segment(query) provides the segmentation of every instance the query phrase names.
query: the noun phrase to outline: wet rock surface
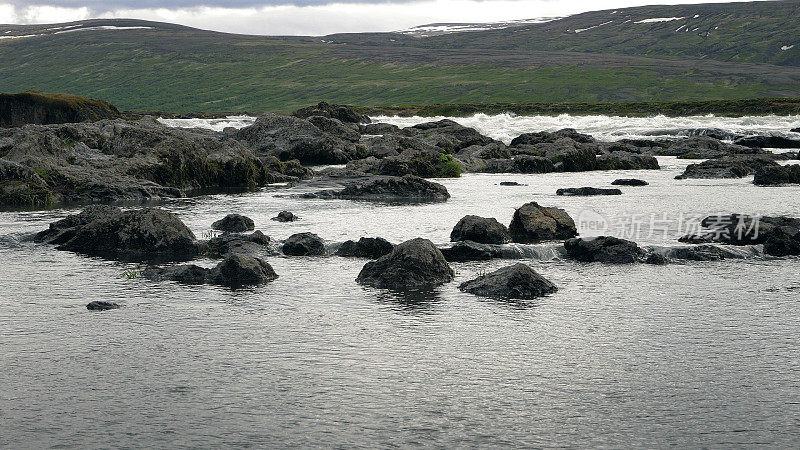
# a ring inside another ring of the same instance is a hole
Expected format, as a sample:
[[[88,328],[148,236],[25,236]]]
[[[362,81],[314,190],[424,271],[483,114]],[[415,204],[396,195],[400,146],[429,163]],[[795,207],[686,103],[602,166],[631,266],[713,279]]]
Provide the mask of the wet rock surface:
[[[556,292],[557,288],[553,283],[543,277],[526,264],[518,263],[498,270],[461,284],[459,290],[481,296],[502,299],[525,300],[533,299]]]
[[[325,254],[325,247],[324,242],[318,235],[308,232],[294,234],[287,239],[282,246],[282,250],[285,255],[292,256],[317,256]]]
[[[282,211],[275,217],[271,218],[271,220],[279,222],[293,222],[298,220],[300,219],[296,215],[289,211]]]
[[[254,230],[255,226],[254,221],[248,217],[238,214],[230,214],[212,224],[212,229],[228,232],[241,232]]]
[[[684,173],[675,177],[677,179],[687,179],[691,178],[708,179],[741,178],[752,174],[761,169],[768,167],[776,167],[780,165],[770,155],[755,155],[753,156],[730,156],[717,159],[712,159],[696,164],[691,164],[685,169]]]
[[[356,241],[348,240],[343,243],[335,253],[337,256],[348,257],[355,257],[375,259],[390,253],[394,249],[394,245],[382,238],[373,238],[363,237]]]
[[[454,277],[454,272],[447,262],[442,254],[429,240],[417,238],[402,243],[396,246],[391,253],[365,265],[355,280],[359,283],[376,287],[397,290],[410,290],[431,288],[452,281]]]
[[[708,216],[700,222],[703,229],[700,233],[682,237],[678,241],[690,243],[720,243],[741,246],[763,244],[765,254],[778,257],[796,255],[800,255],[800,219],[783,216],[776,217],[762,216],[752,216],[737,214]]]
[[[38,233],[34,238],[37,242],[55,244],[59,250],[65,250],[83,254],[121,260],[148,260],[152,259],[173,260],[187,260],[199,255],[200,248],[191,230],[174,214],[164,210],[152,208],[124,211],[118,208],[107,206],[93,206],[76,215],[72,215],[51,224],[49,229]]]
[[[636,187],[649,185],[650,184],[646,181],[638,179],[628,178],[630,179],[616,179],[610,184],[620,186],[631,186]]]
[[[115,309],[122,307],[118,303],[106,301],[93,301],[86,305],[86,309],[92,311],[105,311]]]
[[[365,177],[363,181],[348,182],[342,190],[328,190],[302,195],[303,198],[339,199],[359,200],[383,202],[440,202],[445,201],[451,197],[443,185],[411,175],[400,177],[376,176]]]
[[[577,230],[573,219],[562,209],[541,206],[535,202],[531,202],[524,205],[515,211],[509,229],[513,242],[524,243],[536,243],[549,240],[569,239],[577,235]]]
[[[458,222],[453,229],[450,235],[450,241],[470,241],[488,244],[502,244],[511,242],[511,235],[506,227],[493,218],[485,218],[473,215],[467,215]]]
[[[647,253],[634,242],[610,236],[601,236],[593,239],[572,238],[566,241],[564,245],[568,257],[583,262],[599,262],[617,264],[634,263],[644,261]]]
[[[185,284],[212,284],[234,288],[238,288],[262,284],[275,280],[278,276],[270,265],[264,259],[242,254],[230,254],[213,269],[204,268],[193,264],[163,267],[148,267],[143,274],[146,278],[155,281],[173,281]]]
[[[796,184],[800,183],[800,165],[792,165],[782,166],[777,165],[773,166],[766,166],[758,168],[755,172],[754,177],[754,184],[761,186],[779,185],[786,184]]]

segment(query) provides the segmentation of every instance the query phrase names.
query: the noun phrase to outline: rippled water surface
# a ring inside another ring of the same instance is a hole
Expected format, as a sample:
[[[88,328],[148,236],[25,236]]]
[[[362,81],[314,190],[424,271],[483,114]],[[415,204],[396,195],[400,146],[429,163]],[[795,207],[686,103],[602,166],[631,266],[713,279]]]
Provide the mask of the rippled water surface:
[[[556,294],[528,303],[500,302],[458,292],[458,284],[511,261],[456,263],[457,280],[430,293],[402,295],[358,285],[353,281],[366,260],[332,257],[267,259],[281,278],[265,286],[237,291],[207,286],[186,286],[122,277],[124,271],[138,266],[80,256],[27,242],[24,238],[73,211],[0,212],[0,448],[86,447],[407,446],[559,446],[722,447],[763,444],[774,448],[800,445],[800,284],[797,259],[753,258],[715,262],[690,262],[666,266],[579,264],[563,260],[554,252],[526,261],[560,288]],[[166,203],[200,236],[209,230],[211,222],[233,211],[247,215],[275,241],[301,231],[314,231],[331,244],[364,236],[381,236],[396,242],[420,236],[444,245],[454,224],[466,213],[494,217],[507,225],[515,208],[528,201],[565,208],[573,217],[601,217],[611,233],[623,233],[635,222],[640,227],[632,238],[643,245],[674,246],[684,230],[679,218],[722,212],[800,216],[800,187],[757,188],[751,180],[673,180],[688,162],[660,157],[662,170],[532,175],[471,175],[444,181],[453,198],[435,205],[393,206],[344,201],[300,200],[283,196],[304,189],[271,187],[254,194],[202,197]],[[556,197],[559,187],[604,186],[621,177],[640,177],[652,183],[615,197]],[[97,314],[84,308],[91,300],[111,300],[125,307]],[[286,208],[303,219],[287,225],[268,220]],[[499,181],[517,181],[527,186],[501,188]]]

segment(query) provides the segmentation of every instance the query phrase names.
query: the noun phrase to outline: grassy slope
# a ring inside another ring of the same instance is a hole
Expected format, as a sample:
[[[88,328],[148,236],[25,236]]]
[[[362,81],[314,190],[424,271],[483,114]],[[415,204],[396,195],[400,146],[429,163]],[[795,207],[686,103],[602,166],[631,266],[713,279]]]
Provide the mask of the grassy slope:
[[[348,45],[322,44],[318,38],[277,38],[226,34],[148,23],[152,30],[91,31],[0,41],[0,93],[31,89],[65,92],[107,99],[122,109],[176,111],[289,111],[321,100],[367,106],[448,103],[584,102],[728,99],[760,97],[800,97],[800,67],[763,64],[721,63],[715,61],[654,59],[636,56],[539,51],[524,48],[492,51],[453,42],[493,32],[446,36],[454,49],[423,49],[413,46],[429,45],[427,40],[398,39],[393,45],[383,45],[383,34],[351,35]],[[14,34],[36,32],[35,27],[14,27]],[[142,24],[133,20],[125,25]]]

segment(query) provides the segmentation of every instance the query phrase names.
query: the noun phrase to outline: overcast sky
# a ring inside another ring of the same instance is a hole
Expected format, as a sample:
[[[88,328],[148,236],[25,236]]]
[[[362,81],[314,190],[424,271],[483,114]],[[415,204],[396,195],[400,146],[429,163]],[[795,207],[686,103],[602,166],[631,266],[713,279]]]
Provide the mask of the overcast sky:
[[[566,15],[587,11],[655,4],[677,4],[708,3],[714,1],[678,0],[408,0],[236,0],[231,1],[211,0],[92,0],[86,1],[0,0],[0,23],[57,23],[92,18],[136,18],[176,23],[212,30],[252,34],[291,35],[322,35],[339,32],[391,31],[434,22],[486,22]]]

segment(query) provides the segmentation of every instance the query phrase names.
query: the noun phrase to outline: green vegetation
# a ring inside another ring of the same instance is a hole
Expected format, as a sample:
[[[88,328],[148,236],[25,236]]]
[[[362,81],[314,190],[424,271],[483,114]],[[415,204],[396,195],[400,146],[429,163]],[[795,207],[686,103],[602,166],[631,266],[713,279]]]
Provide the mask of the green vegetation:
[[[0,91],[40,90],[66,92],[103,98],[128,111],[211,112],[287,112],[321,101],[362,106],[439,104],[435,107],[417,108],[425,114],[457,113],[514,104],[542,113],[589,112],[595,103],[623,105],[624,112],[636,112],[636,102],[665,102],[800,97],[800,61],[793,62],[800,46],[784,51],[772,44],[800,34],[789,10],[798,3],[761,2],[756,4],[696,5],[623,10],[632,18],[677,17],[690,9],[713,23],[733,24],[722,17],[724,8],[741,12],[726,14],[751,24],[735,30],[736,45],[699,45],[691,35],[678,34],[679,46],[667,32],[680,26],[673,22],[636,24],[630,32],[617,28],[602,46],[597,35],[604,26],[579,33],[564,30],[593,23],[610,12],[575,16],[555,22],[501,30],[457,34],[420,39],[389,33],[354,34],[323,39],[233,35],[141,21],[104,20],[86,21],[87,25],[149,26],[153,29],[76,32],[0,41]],[[32,26],[12,33],[44,32],[45,27]],[[690,54],[680,48],[702,50],[703,54]],[[659,107],[678,114],[678,110],[663,103]],[[606,46],[611,53],[598,53]]]

